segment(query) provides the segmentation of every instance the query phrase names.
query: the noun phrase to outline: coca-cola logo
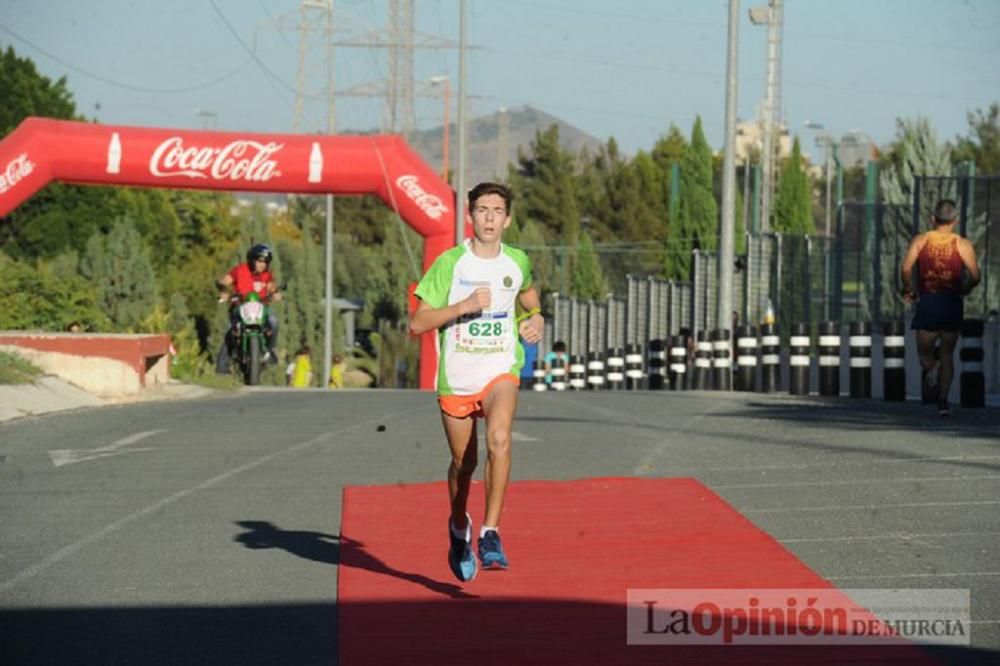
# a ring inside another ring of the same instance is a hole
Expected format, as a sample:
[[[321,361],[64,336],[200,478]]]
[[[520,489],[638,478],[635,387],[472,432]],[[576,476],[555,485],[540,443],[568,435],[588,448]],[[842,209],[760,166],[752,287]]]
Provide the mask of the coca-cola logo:
[[[266,182],[282,174],[277,169],[277,162],[270,158],[283,148],[284,144],[273,142],[265,143],[249,140],[234,141],[220,148],[210,147],[185,146],[181,137],[171,137],[160,144],[153,153],[150,162],[150,173],[159,177],[182,176],[193,178],[210,178],[216,180],[238,180]]]
[[[35,164],[28,159],[27,153],[23,153],[13,159],[0,174],[0,193],[6,192],[24,178],[31,174],[35,168]]]
[[[445,213],[449,210],[441,198],[424,190],[419,183],[417,176],[410,174],[406,174],[397,178],[396,183],[411,200],[424,212],[431,218],[437,220]]]

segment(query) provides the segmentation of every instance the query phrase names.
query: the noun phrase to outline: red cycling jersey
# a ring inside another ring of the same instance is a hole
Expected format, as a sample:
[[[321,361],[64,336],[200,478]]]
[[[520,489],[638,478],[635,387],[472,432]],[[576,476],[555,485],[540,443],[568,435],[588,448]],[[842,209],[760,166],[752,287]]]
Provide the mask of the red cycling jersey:
[[[257,274],[252,273],[250,269],[246,263],[241,263],[230,270],[228,274],[233,281],[233,288],[234,292],[242,297],[252,291],[257,293],[262,300],[267,300],[269,296],[267,290],[267,285],[273,281],[272,273],[268,270]]]

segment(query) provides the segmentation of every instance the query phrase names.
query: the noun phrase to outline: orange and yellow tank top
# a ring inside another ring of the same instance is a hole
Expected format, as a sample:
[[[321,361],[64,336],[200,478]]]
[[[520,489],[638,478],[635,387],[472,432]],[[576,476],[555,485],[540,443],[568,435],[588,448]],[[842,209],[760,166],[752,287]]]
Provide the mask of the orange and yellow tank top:
[[[924,294],[945,293],[960,293],[963,264],[958,249],[958,236],[953,233],[931,231],[926,233],[926,240],[919,254],[919,291]]]

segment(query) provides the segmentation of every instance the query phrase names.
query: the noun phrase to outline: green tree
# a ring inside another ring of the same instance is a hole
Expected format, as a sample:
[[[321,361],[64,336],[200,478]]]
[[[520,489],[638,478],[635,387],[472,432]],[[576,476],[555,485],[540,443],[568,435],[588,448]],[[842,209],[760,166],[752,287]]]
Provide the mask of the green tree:
[[[926,118],[918,118],[914,120],[897,119],[896,137],[891,146],[886,164],[881,171],[880,182],[883,199],[888,203],[897,204],[912,204],[913,200],[914,175],[939,176],[949,176],[952,170],[951,151],[947,145],[939,142],[935,132]]]
[[[131,219],[126,218],[118,221],[107,235],[99,232],[94,234],[88,243],[86,252],[81,261],[81,273],[96,286],[98,302],[117,330],[135,330],[152,313],[157,302],[156,276],[146,248]]]
[[[38,72],[32,60],[19,57],[11,46],[0,55],[0,97],[4,102],[0,107],[0,135],[5,136],[15,129],[28,116],[37,116],[61,119],[74,119],[76,115],[75,105],[64,76],[54,82]]]
[[[577,247],[573,276],[573,294],[576,298],[597,300],[603,298],[607,292],[605,280],[589,234],[584,232]]]
[[[580,217],[576,202],[574,163],[573,157],[559,145],[559,135],[558,126],[553,124],[546,132],[537,132],[530,146],[530,153],[526,155],[519,151],[517,166],[513,167],[509,178],[522,217],[533,220],[544,229],[548,237],[560,240],[569,247],[575,246],[580,228]]]
[[[792,153],[784,163],[777,184],[774,205],[774,230],[781,233],[797,235],[815,235],[815,224],[812,212],[811,190],[808,176],[805,170],[801,153],[799,139],[796,137],[793,143]]]
[[[97,331],[109,329],[110,323],[98,304],[94,283],[75,275],[58,275],[50,271],[39,270],[23,262],[15,261],[0,255],[0,282],[4,287],[0,292],[0,330],[23,330],[40,329],[50,331],[64,331],[71,322],[78,322],[86,330]]]
[[[1000,175],[1000,104],[994,103],[985,111],[979,109],[966,115],[969,128],[968,136],[956,138],[956,143],[953,158],[956,162],[965,161],[975,162],[978,175]]]
[[[521,246],[531,259],[532,263],[533,280],[540,292],[548,293],[561,290],[557,280],[558,274],[558,264],[556,254],[557,249],[546,245],[544,236],[539,226],[533,220],[529,220],[524,223],[520,236]]]
[[[665,271],[668,277],[685,280],[690,278],[693,249],[713,250],[717,245],[718,211],[712,187],[712,153],[705,138],[699,115],[693,125],[691,141],[687,148],[682,162],[679,212],[676,224],[671,224],[665,257]]]

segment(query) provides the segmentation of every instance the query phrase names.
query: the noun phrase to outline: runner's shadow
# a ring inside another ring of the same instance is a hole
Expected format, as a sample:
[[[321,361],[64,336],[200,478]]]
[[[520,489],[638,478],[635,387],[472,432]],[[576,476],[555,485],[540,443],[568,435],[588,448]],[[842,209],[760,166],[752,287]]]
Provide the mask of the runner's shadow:
[[[235,522],[246,531],[235,536],[233,540],[250,549],[279,548],[299,557],[326,564],[356,567],[377,573],[402,579],[423,586],[433,592],[459,599],[477,598],[477,596],[466,593],[459,586],[434,580],[422,575],[398,570],[390,566],[367,551],[362,543],[347,537],[312,531],[284,530],[267,521],[248,520]]]

